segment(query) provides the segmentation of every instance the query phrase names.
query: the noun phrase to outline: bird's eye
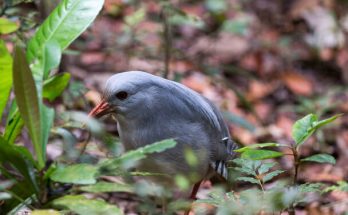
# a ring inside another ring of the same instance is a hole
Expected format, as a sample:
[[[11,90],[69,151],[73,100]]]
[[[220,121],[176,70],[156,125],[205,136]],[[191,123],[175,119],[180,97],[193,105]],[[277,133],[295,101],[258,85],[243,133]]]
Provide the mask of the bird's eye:
[[[116,97],[121,100],[125,100],[128,96],[128,93],[124,91],[119,91],[121,92],[116,93]]]

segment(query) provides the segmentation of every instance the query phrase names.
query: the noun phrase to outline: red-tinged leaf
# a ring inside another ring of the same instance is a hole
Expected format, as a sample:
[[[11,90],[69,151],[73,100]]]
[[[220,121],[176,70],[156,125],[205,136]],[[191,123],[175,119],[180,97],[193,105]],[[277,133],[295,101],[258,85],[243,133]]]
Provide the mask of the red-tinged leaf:
[[[15,52],[13,66],[13,79],[14,91],[19,111],[24,121],[25,126],[27,127],[35,150],[38,161],[38,164],[40,169],[44,167],[43,152],[41,146],[41,128],[40,111],[38,97],[36,89],[34,80],[30,69],[25,57],[25,55],[21,49],[18,46],[15,48]]]

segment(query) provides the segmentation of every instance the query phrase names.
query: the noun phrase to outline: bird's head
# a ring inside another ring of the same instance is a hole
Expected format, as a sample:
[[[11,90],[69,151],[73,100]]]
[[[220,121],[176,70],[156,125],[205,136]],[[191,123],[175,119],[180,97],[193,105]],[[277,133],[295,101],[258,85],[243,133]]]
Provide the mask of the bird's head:
[[[103,93],[102,102],[93,109],[89,114],[90,116],[99,117],[111,113],[117,116],[122,117],[136,117],[137,114],[145,114],[140,112],[142,112],[151,106],[152,106],[157,93],[158,83],[161,82],[161,78],[144,72],[136,71],[130,71],[116,74],[112,76],[107,80],[105,88]]]

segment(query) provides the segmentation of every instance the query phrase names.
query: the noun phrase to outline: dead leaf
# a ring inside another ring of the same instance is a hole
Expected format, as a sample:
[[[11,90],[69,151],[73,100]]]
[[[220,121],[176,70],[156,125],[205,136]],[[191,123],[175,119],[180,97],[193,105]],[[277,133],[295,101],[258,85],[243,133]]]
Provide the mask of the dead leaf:
[[[270,83],[266,83],[256,80],[252,80],[249,86],[249,89],[246,95],[247,99],[250,101],[254,101],[262,98],[268,95],[273,91],[274,87],[273,87],[274,85]]]
[[[285,73],[282,77],[282,79],[284,82],[287,88],[292,91],[295,95],[309,96],[313,93],[313,85],[311,81],[306,77],[298,73],[292,72],[285,72]]]
[[[254,105],[254,110],[255,110],[257,115],[261,118],[262,121],[266,121],[268,117],[269,118],[270,117],[270,113],[272,109],[272,106],[271,105],[264,102],[259,102],[255,104]]]
[[[287,139],[291,139],[292,138],[291,129],[292,131],[292,126],[294,122],[292,119],[283,114],[280,114],[277,119],[276,123],[275,123],[278,128],[280,128],[283,134]]]
[[[187,77],[182,80],[182,84],[183,84],[192,89],[200,93],[203,93],[207,88],[211,88],[210,80],[207,77],[200,73],[196,72]]]
[[[105,54],[101,52],[84,52],[86,53],[82,53],[81,56],[80,60],[82,64],[86,65],[97,64],[102,64],[104,62],[105,58]]]

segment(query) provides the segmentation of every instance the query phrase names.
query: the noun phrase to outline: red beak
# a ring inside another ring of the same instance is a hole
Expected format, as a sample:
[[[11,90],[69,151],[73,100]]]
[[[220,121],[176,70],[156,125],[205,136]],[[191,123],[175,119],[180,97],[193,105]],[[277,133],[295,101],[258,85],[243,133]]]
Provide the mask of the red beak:
[[[100,101],[102,102],[100,103],[89,112],[88,116],[95,117],[97,117],[98,118],[111,112],[111,110],[110,106],[107,102],[103,100],[104,101]]]

